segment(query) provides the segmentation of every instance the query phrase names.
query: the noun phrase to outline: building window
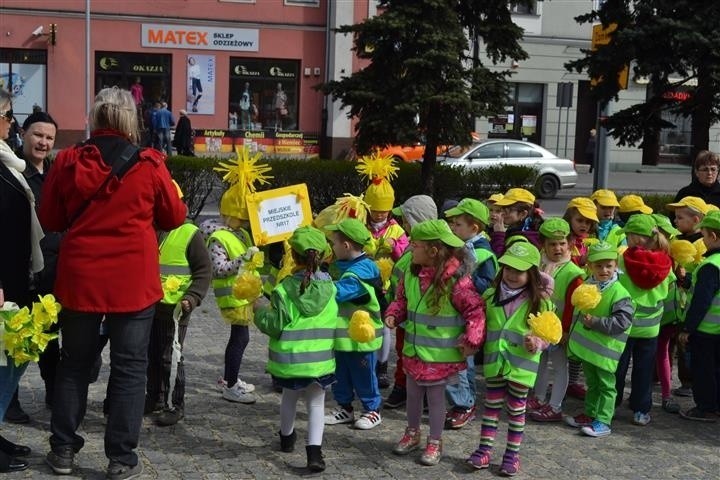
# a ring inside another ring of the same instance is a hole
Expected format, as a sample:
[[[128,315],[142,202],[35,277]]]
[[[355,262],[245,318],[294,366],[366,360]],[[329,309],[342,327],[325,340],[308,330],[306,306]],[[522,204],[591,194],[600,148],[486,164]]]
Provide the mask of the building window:
[[[299,61],[293,60],[252,59],[236,57],[230,57],[229,103],[229,129],[254,130],[264,129],[271,130],[298,130],[298,113]]]
[[[285,5],[292,6],[304,6],[319,7],[319,0],[285,0]]]
[[[530,15],[537,15],[537,6],[534,0],[530,5],[523,3],[517,4],[519,3],[511,2],[510,5],[510,9],[511,13],[515,14]]]
[[[515,83],[510,86],[509,94],[504,112],[489,117],[488,138],[510,138],[526,140],[540,145],[542,137],[541,127],[542,128],[544,96],[544,84]]]

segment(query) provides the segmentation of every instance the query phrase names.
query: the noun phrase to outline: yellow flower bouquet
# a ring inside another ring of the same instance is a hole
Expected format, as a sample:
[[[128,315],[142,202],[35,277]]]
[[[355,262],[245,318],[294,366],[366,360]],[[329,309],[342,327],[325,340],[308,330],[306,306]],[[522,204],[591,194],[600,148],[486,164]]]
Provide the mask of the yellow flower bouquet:
[[[581,312],[586,313],[597,307],[601,300],[601,293],[597,285],[591,284],[582,284],[575,289],[571,297],[571,304]]]
[[[39,297],[39,302],[34,302],[31,310],[26,307],[21,308],[10,302],[6,302],[0,316],[0,326],[4,322],[4,328],[0,329],[4,346],[0,351],[1,355],[3,349],[7,351],[7,355],[13,359],[15,366],[19,366],[30,361],[38,361],[40,353],[44,351],[50,341],[58,337],[58,333],[45,333],[57,320],[61,307],[52,294]]]
[[[353,340],[360,343],[366,343],[375,339],[375,329],[371,321],[369,312],[362,310],[356,310],[351,317],[348,329],[348,335]]]
[[[674,240],[670,242],[670,255],[676,263],[686,268],[695,262],[698,253],[694,244],[687,240]]]
[[[384,257],[379,259],[375,260],[376,265],[378,266],[383,284],[389,282],[394,267],[394,263],[391,258]]]
[[[556,344],[559,343],[562,337],[562,327],[561,322],[556,313],[551,311],[546,311],[539,314],[540,315],[530,314],[530,315],[527,321],[531,329],[532,334],[552,344]]]

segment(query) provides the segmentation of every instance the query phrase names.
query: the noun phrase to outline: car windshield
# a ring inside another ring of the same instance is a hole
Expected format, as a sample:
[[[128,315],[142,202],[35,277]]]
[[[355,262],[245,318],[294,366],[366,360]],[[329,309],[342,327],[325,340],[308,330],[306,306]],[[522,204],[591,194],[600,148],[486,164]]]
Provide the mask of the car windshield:
[[[474,144],[466,146],[454,145],[447,148],[442,154],[450,158],[458,158],[462,156],[467,152],[477,146],[477,144]]]

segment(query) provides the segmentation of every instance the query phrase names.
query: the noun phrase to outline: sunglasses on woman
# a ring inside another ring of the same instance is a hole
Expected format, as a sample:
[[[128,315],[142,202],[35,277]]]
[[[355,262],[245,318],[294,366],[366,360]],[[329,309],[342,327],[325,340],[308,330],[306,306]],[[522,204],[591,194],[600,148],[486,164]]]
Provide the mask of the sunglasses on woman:
[[[6,109],[8,110],[0,111],[0,117],[1,117],[5,118],[8,122],[12,122],[13,118],[14,118],[12,109]]]

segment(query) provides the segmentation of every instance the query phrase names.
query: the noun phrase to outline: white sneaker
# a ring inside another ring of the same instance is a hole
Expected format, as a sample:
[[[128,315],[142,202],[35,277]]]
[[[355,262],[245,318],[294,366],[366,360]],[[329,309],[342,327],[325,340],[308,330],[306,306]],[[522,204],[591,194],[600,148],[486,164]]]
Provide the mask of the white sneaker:
[[[238,375],[237,381],[246,393],[251,393],[255,391],[255,386],[256,385],[244,382]],[[217,379],[217,386],[218,390],[222,392],[227,386],[227,383],[222,376]]]
[[[351,411],[349,411],[340,406],[338,406],[328,414],[325,417],[324,424],[329,425],[352,423],[354,420],[354,413]]]
[[[251,393],[244,391],[240,385],[237,382],[232,388],[224,387],[222,394],[223,398],[229,401],[247,404],[251,404],[256,402],[256,397]]]
[[[381,415],[376,411],[372,411],[370,412],[364,412],[360,417],[354,424],[354,428],[358,429],[367,430],[374,428],[382,422]]]

